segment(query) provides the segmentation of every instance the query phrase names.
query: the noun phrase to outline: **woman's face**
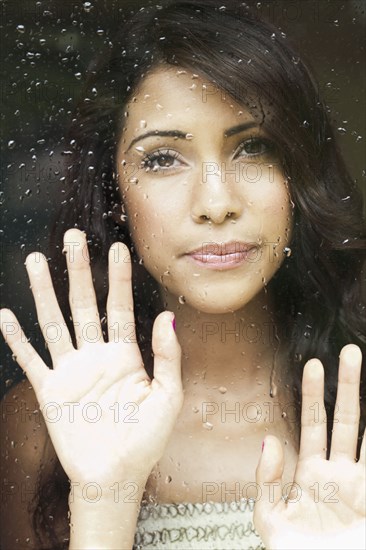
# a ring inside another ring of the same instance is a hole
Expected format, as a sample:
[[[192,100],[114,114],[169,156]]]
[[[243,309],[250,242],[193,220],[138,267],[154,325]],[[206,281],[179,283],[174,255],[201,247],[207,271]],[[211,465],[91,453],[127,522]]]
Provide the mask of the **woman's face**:
[[[266,133],[247,111],[211,83],[187,71],[170,68],[155,70],[142,81],[137,94],[127,106],[124,130],[118,148],[117,158],[119,183],[128,218],[130,232],[138,254],[149,272],[168,292],[199,310],[214,313],[222,313],[240,309],[258,294],[279,268],[285,256],[283,249],[288,246],[291,235],[292,215],[291,203],[282,168],[279,163],[274,144],[270,142]]]

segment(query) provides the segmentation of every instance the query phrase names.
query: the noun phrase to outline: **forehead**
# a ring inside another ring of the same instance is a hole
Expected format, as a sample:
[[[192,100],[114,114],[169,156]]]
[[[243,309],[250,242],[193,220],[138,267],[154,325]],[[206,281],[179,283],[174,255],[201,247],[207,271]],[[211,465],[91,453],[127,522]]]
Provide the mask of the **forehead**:
[[[185,122],[190,115],[201,119],[215,117],[215,121],[222,120],[226,125],[239,119],[245,121],[254,119],[250,112],[219,87],[213,82],[187,69],[167,67],[154,70],[142,80],[134,96],[127,106],[127,111],[130,118],[135,114],[152,123],[173,120]]]

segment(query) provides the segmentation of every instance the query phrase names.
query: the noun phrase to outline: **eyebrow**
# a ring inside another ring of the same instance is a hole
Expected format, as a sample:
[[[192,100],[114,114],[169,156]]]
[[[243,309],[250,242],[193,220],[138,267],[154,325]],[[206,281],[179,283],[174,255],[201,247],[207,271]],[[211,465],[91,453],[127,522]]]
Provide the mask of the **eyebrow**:
[[[171,137],[179,139],[186,139],[187,133],[177,130],[154,130],[138,136],[132,140],[126,152],[137,142],[152,136],[163,137]],[[230,137],[239,133],[246,130],[260,126],[255,122],[248,122],[236,126],[229,129],[224,132],[224,137]]]
[[[152,136],[167,137],[165,136],[172,137],[182,139],[186,139],[187,133],[182,131],[174,130],[162,131],[156,130],[154,131],[150,131],[137,137],[132,140],[127,150],[128,151],[136,142],[147,138],[151,136]]]
[[[225,131],[224,134],[225,137],[230,137],[237,134],[241,132],[255,127],[259,127],[259,124],[253,121],[249,121],[251,122],[244,123],[231,128]]]

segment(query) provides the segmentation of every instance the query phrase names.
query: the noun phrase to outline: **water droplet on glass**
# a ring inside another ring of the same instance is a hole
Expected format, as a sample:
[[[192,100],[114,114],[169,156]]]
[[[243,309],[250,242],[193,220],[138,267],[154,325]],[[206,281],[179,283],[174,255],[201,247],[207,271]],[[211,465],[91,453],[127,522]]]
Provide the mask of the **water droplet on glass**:
[[[273,382],[271,382],[270,393],[270,397],[276,397],[278,389],[276,384]]]
[[[140,123],[140,128],[146,128],[147,125],[146,120],[141,120]]]
[[[188,141],[189,140],[193,139],[193,134],[189,133],[187,133],[185,137]]]
[[[91,2],[84,2],[83,5],[84,11],[88,13],[92,10],[93,6],[92,6]]]
[[[184,304],[186,301],[184,296],[182,295],[180,295],[178,299],[178,300],[180,304]]]
[[[227,392],[227,388],[223,386],[221,386],[218,388],[220,393],[223,394],[225,394]]]
[[[82,74],[79,72],[77,73],[74,74],[74,75],[76,79],[80,80],[82,78]]]
[[[9,140],[7,146],[8,144],[8,148],[10,149],[14,149],[14,148],[16,144],[17,143],[13,140]]]
[[[207,430],[212,430],[213,428],[213,424],[209,422],[205,422],[204,424],[203,422],[203,428],[205,428]]]
[[[274,40],[276,39],[276,34],[274,33],[271,35],[271,39]]]
[[[162,105],[158,103],[156,106],[156,109],[159,110],[163,110],[163,106]]]
[[[290,257],[292,253],[292,251],[290,247],[285,247],[283,250],[284,253],[286,257]]]
[[[304,120],[302,124],[303,127],[308,128],[310,125],[308,121]]]
[[[195,405],[193,408],[192,406],[192,410],[194,413],[198,413],[199,411],[199,410]]]
[[[19,33],[23,33],[25,32],[25,28],[24,25],[20,24],[18,25],[17,25],[16,29]]]

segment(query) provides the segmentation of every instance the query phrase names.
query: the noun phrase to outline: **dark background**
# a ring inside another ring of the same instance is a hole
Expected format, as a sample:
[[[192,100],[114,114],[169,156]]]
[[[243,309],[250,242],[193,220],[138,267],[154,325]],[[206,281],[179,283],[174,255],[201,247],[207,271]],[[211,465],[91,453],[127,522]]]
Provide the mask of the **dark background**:
[[[1,117],[2,139],[1,186],[2,207],[1,236],[1,306],[12,308],[32,343],[46,361],[50,362],[37,322],[33,301],[24,265],[27,254],[35,250],[47,253],[50,223],[63,196],[62,167],[63,135],[71,119],[71,113],[81,88],[86,70],[92,58],[110,42],[126,10],[138,7],[146,2],[135,0],[76,2],[68,0],[39,1],[29,0],[0,2],[2,67],[1,86]],[[366,73],[365,62],[366,0],[274,0],[265,2],[246,2],[279,27],[278,40],[283,32],[296,43],[303,59],[311,64],[319,83],[320,93],[325,99],[336,134],[351,174],[366,195],[365,146],[365,111]],[[12,353],[1,338],[1,394],[23,376],[21,370],[12,358]]]

